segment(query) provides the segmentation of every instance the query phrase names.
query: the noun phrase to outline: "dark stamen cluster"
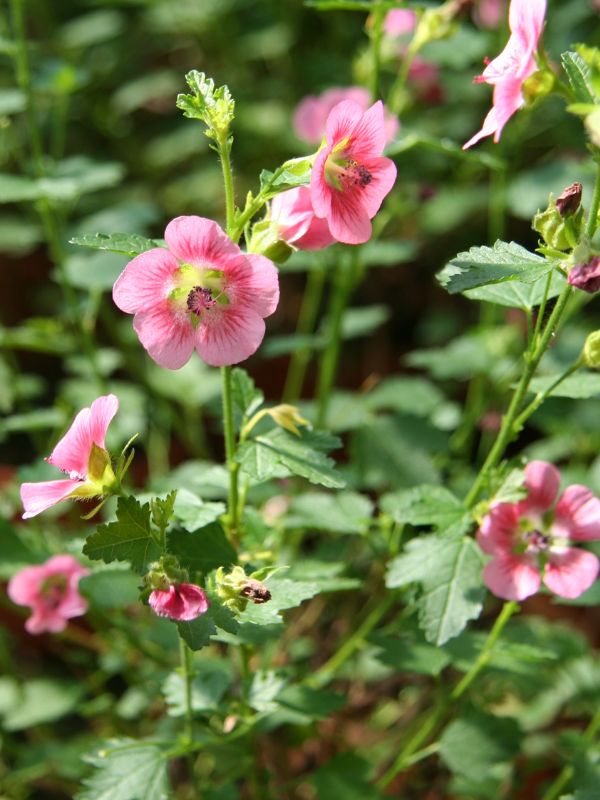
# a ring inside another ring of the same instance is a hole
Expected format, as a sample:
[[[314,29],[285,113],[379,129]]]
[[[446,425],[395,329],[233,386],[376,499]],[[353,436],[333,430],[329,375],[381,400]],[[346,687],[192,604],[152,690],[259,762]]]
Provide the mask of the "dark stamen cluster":
[[[187,299],[187,308],[193,313],[198,316],[204,311],[210,308],[216,304],[216,300],[213,299],[211,290],[196,285],[189,293]]]

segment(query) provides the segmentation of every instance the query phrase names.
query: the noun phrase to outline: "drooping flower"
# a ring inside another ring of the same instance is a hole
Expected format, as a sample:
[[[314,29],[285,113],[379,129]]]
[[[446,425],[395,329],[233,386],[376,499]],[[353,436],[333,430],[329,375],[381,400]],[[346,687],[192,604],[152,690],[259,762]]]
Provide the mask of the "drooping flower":
[[[52,557],[43,564],[24,568],[14,575],[9,582],[7,589],[8,596],[16,604],[31,607],[32,614],[25,623],[26,630],[31,634],[40,634],[44,632],[56,633],[64,630],[70,618],[81,616],[86,612],[88,604],[78,591],[79,580],[84,576],[90,574],[90,570],[81,566],[72,555],[58,555]]]
[[[568,274],[568,283],[573,286],[586,292],[593,294],[600,290],[600,257],[594,255],[588,263],[577,265],[572,268]]]
[[[164,235],[168,248],[156,248],[142,253],[129,262],[113,288],[113,301],[124,312],[134,314],[133,326],[144,348],[159,365],[176,370],[186,364],[195,348],[204,361],[213,366],[223,366],[242,362],[258,349],[265,332],[264,318],[275,312],[279,297],[278,275],[274,264],[262,255],[243,253],[214,221],[196,216],[183,216],[170,221]]]
[[[202,588],[193,584],[185,583],[174,583],[169,585],[167,589],[154,589],[149,596],[149,604],[157,615],[180,621],[189,621],[197,618],[208,610],[209,604],[205,593]]]
[[[312,205],[310,192],[307,186],[302,186],[280,193],[274,197],[271,204],[270,219],[277,225],[279,238],[299,249],[306,250],[318,250],[333,244],[336,240],[331,234],[326,220],[317,218]]]
[[[565,598],[576,598],[588,589],[597,577],[600,565],[596,556],[585,550],[569,546],[573,542],[600,539],[600,501],[587,487],[580,485],[569,486],[555,504],[560,482],[560,473],[553,465],[542,461],[531,461],[525,469],[527,496],[518,503],[495,503],[483,520],[477,535],[479,546],[493,558],[484,568],[484,582],[493,593],[504,599],[520,601],[537,592],[542,581],[554,593]]]
[[[523,84],[536,70],[535,52],[542,32],[546,8],[546,0],[511,0],[509,11],[510,38],[502,53],[489,63],[481,76],[475,78],[475,82],[485,82],[494,87],[492,108],[485,118],[482,129],[464,145],[462,149],[467,149],[485,137],[493,135],[495,143],[499,141],[502,130],[511,116],[526,103],[523,94]]]
[[[371,235],[371,220],[379,209],[383,200],[393,186],[396,178],[396,166],[392,160],[381,156],[385,143],[383,104],[379,100],[365,112],[353,101],[343,101],[332,110],[327,120],[325,140],[315,159],[312,171],[310,189],[312,204],[317,217],[326,219],[331,233],[338,241],[350,244],[367,242]]]
[[[69,476],[67,479],[22,484],[20,492],[25,512],[22,519],[31,518],[68,497],[78,498],[89,498],[101,496],[109,492],[116,480],[112,469],[110,457],[105,448],[105,437],[109,425],[118,410],[119,402],[115,395],[110,394],[96,399],[89,408],[84,408],[78,413],[69,429],[46,460]]]
[[[370,106],[370,92],[363,87],[352,86],[354,87],[334,87],[327,90],[318,96],[314,95],[306,96],[297,106],[293,116],[293,127],[298,138],[312,145],[320,144],[326,132],[327,118],[334,107],[341,102],[348,100],[355,102],[365,112]],[[384,122],[386,143],[393,140],[399,128],[398,118],[384,108]]]

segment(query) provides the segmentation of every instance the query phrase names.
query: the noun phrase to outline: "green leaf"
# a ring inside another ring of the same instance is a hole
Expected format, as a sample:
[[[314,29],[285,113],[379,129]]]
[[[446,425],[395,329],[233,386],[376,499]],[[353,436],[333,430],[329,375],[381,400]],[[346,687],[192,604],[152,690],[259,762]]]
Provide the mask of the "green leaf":
[[[471,516],[458,499],[448,490],[440,486],[431,486],[426,485],[385,495],[381,500],[381,508],[393,517],[398,524],[427,525],[445,532],[447,536],[466,533],[471,524]]]
[[[253,380],[246,371],[240,368],[234,368],[231,375],[232,387],[232,399],[236,424],[239,429],[243,422],[253,415],[264,402],[264,394],[258,389],[257,389]]]
[[[278,428],[264,435],[260,435],[242,445],[239,449],[236,457],[245,472],[257,481],[262,481],[282,474],[278,468],[283,467],[291,473],[305,478],[312,483],[320,484],[329,488],[344,488],[345,482],[335,470],[335,463],[322,452],[322,444],[336,445],[338,440],[332,437],[324,438],[322,433],[308,431],[303,429],[300,436],[296,436],[282,429]]]
[[[216,521],[211,523],[191,533],[177,528],[168,531],[166,547],[168,553],[176,555],[181,566],[193,572],[199,572],[203,575],[220,566],[228,566],[236,563],[237,557],[236,552],[228,540],[221,524]]]
[[[275,172],[267,170],[262,170],[260,174],[260,190],[268,199],[281,192],[294,188],[308,184],[310,182],[311,170],[311,160],[307,158],[302,158],[287,162]]]
[[[356,308],[348,308],[344,313],[342,322],[341,335],[344,340],[363,337],[369,335],[390,319],[391,315],[390,309],[384,305],[378,304]],[[323,332],[325,333],[328,328],[328,320],[325,318]]]
[[[167,766],[168,755],[164,750],[150,742],[136,742],[130,739],[108,741],[105,746],[94,755],[85,759],[98,769],[92,776],[84,781],[85,787],[82,792],[76,795],[76,800],[167,800],[170,795],[168,781]]]
[[[545,259],[528,251],[516,243],[497,241],[493,247],[473,247],[467,252],[459,253],[437,276],[440,283],[451,294],[458,293],[481,286],[517,279],[527,283],[536,281],[552,269],[553,265]]]
[[[178,491],[174,509],[175,515],[185,529],[191,532],[202,528],[218,519],[221,515],[225,513],[226,507],[223,502],[206,502],[190,491],[186,489],[179,489]]]
[[[421,636],[411,634],[396,636],[389,636],[374,634],[369,637],[369,641],[374,643],[379,650],[375,657],[383,663],[392,666],[396,671],[405,672],[411,672],[424,675],[437,676],[450,663],[451,659],[449,655],[439,648],[424,641]]]
[[[292,502],[283,521],[286,528],[302,528],[327,531],[339,533],[362,534],[366,533],[373,510],[373,503],[366,497],[355,492],[342,492],[334,494],[321,492],[306,492],[293,498]]]
[[[434,535],[418,536],[408,543],[403,554],[392,560],[388,566],[386,581],[387,588],[397,588],[414,582],[421,583],[422,591],[416,602],[419,616],[419,623],[428,641],[440,645],[461,632],[468,621],[479,616],[485,594],[481,575],[485,557],[475,542],[467,537]]]
[[[75,711],[82,695],[82,686],[73,682],[64,682],[46,678],[32,679],[23,685],[20,692],[19,703],[6,711],[3,721],[3,728],[8,731],[19,731],[55,721]]]
[[[34,180],[23,176],[0,173],[0,203],[9,203],[33,200],[39,198],[42,193],[38,183]]]
[[[570,398],[573,399],[584,399],[594,397],[600,395],[600,374],[595,372],[583,371],[579,371],[564,380],[552,391],[550,396]],[[533,393],[541,393],[547,390],[560,377],[560,373],[553,375],[536,377],[531,382],[529,386],[529,391]]]
[[[578,103],[594,104],[597,103],[597,98],[591,82],[591,72],[590,68],[586,62],[578,53],[569,51],[561,54],[561,62]]]
[[[547,276],[544,276],[532,283],[525,283],[519,280],[514,280],[481,287],[463,292],[469,299],[493,303],[501,306],[531,310],[541,303],[546,292]],[[547,299],[551,299],[559,295],[563,289],[566,282],[564,275],[558,271],[553,271],[551,278],[550,285],[547,295]]]
[[[298,581],[285,578],[269,577],[264,582],[271,594],[271,599],[265,603],[257,605],[249,602],[246,608],[239,617],[240,623],[252,623],[262,625],[270,625],[280,623],[282,618],[279,612],[283,610],[299,606],[304,600],[312,598],[320,592],[317,582]]]
[[[276,699],[277,696],[286,684],[286,679],[273,670],[260,670],[255,672],[250,685],[248,695],[248,702],[250,706],[260,713],[266,713],[277,710],[278,706]]]
[[[173,490],[167,494],[166,498],[155,497],[150,501],[151,517],[154,524],[162,534],[165,532],[174,513],[174,507],[177,496],[177,490]]]
[[[373,800],[383,800],[383,796],[372,784],[370,777],[370,767],[368,763],[358,756],[349,751],[335,757],[317,770],[310,778],[319,800]]]
[[[87,538],[83,551],[91,560],[103,560],[106,564],[116,560],[130,562],[133,570],[139,574],[145,574],[148,564],[160,558],[161,549],[153,535],[150,525],[150,507],[148,503],[142,505],[133,497],[119,497],[116,514],[117,521],[99,526],[96,532]]]
[[[233,674],[231,665],[224,660],[208,659],[204,658],[200,660],[195,660],[193,664],[192,697],[192,707],[195,712],[203,712],[217,710],[221,700],[233,682]],[[184,716],[186,712],[185,687],[185,681],[179,670],[168,675],[162,687],[170,716]]]
[[[321,689],[315,689],[297,684],[295,685],[287,686],[278,694],[276,699],[279,705],[292,710],[304,717],[314,720],[320,720],[325,719],[331,714],[338,711],[346,705],[347,699],[345,695]]]
[[[111,252],[126,255],[132,257],[154,248],[161,247],[161,243],[155,240],[149,239],[136,234],[120,234],[122,233],[110,234],[96,233],[94,234],[85,234],[71,238],[68,243],[98,250]]]
[[[26,94],[19,89],[14,89],[4,88],[0,90],[0,116],[6,116],[19,113],[25,110],[27,103]]]
[[[380,382],[372,391],[365,395],[364,400],[367,407],[375,412],[384,409],[422,416],[430,416],[444,401],[444,396],[435,384],[423,378],[408,376],[391,376]]]
[[[197,651],[210,644],[211,637],[217,633],[217,627],[234,634],[238,626],[237,621],[230,610],[221,604],[215,596],[209,596],[209,608],[204,614],[191,621],[176,622],[179,634],[193,651]]]
[[[81,579],[79,585],[81,593],[90,600],[91,605],[96,608],[105,609],[122,609],[139,601],[139,579],[127,569],[102,569]]]
[[[454,772],[474,780],[483,781],[496,765],[510,762],[519,752],[522,737],[518,724],[510,718],[500,718],[490,714],[472,711],[463,717],[453,720],[444,731],[440,740],[440,755],[445,764]]]

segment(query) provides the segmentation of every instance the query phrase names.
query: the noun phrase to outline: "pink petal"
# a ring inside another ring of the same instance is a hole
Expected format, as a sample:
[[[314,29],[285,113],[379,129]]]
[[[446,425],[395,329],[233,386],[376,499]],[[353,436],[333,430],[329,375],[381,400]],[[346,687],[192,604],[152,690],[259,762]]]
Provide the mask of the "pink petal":
[[[138,312],[134,318],[133,326],[142,344],[152,359],[161,366],[171,369],[179,369],[189,360],[194,348],[194,328],[186,314],[178,314],[171,307],[168,301],[164,301],[147,312]]]
[[[41,564],[23,568],[10,579],[7,588],[8,597],[15,603],[19,605],[30,605],[37,599],[39,583],[45,578],[44,568]]]
[[[317,217],[323,218],[328,216],[331,210],[332,196],[334,191],[327,183],[325,179],[325,164],[327,159],[331,153],[332,147],[324,147],[317,155],[314,162],[311,174],[310,193],[313,208]]]
[[[112,394],[97,398],[90,407],[90,424],[91,438],[94,443],[101,448],[105,448],[105,439],[107,430],[112,420],[118,411],[119,403],[118,398]]]
[[[515,600],[520,601],[536,593],[540,585],[540,576],[538,570],[522,556],[508,555],[494,557],[485,567],[483,573],[484,584],[497,596],[507,600]]]
[[[331,111],[327,119],[326,128],[326,140],[329,145],[336,145],[342,140],[351,136],[354,134],[354,129],[362,120],[365,113],[361,107],[353,101],[347,100],[336,105]],[[378,152],[382,152],[384,144],[383,143]],[[384,113],[380,110],[381,121]],[[367,126],[366,130],[370,130],[370,126]],[[377,116],[377,110],[373,114]]]
[[[212,220],[196,216],[180,216],[169,223],[165,231],[165,239],[173,255],[181,261],[199,266],[213,265],[218,269],[222,269],[221,263],[224,257],[240,254],[240,249],[224,232],[217,223]]]
[[[294,130],[298,138],[310,144],[318,144],[323,136],[325,118],[322,112],[322,107],[319,99],[315,96],[306,96],[298,105],[293,115],[293,124]]]
[[[498,143],[502,131],[505,125],[512,116],[524,105],[524,101],[521,90],[522,82],[517,79],[508,79],[497,84],[494,88],[493,105],[496,111],[496,118],[497,126],[494,136],[494,142]]]
[[[265,329],[265,324],[261,316],[250,308],[243,306],[231,306],[211,309],[210,313],[204,314],[202,321],[196,331],[196,349],[203,360],[211,366],[222,366],[240,363],[256,352],[264,337]]]
[[[372,219],[378,211],[383,201],[394,185],[397,175],[397,169],[395,163],[390,159],[383,157],[376,157],[362,163],[371,175],[371,181],[365,186],[358,189],[359,199],[368,216]]]
[[[117,280],[113,288],[113,300],[118,308],[127,313],[133,313],[147,311],[168,296],[173,287],[173,275],[179,266],[173,255],[163,248],[155,248],[139,255],[129,262]]]
[[[592,553],[581,549],[567,548],[561,552],[552,552],[549,558],[543,578],[545,585],[553,592],[562,597],[571,599],[578,597],[590,587],[596,579],[600,565],[596,556]]]
[[[360,244],[370,240],[372,229],[369,215],[363,206],[356,192],[340,192],[333,189],[331,209],[328,219],[329,229],[337,241],[349,244]]]
[[[278,271],[274,264],[266,257],[258,254],[246,254],[237,260],[234,270],[228,269],[226,273],[228,281],[226,292],[231,305],[243,304],[249,307],[262,317],[270,316],[276,309],[279,299],[279,290]]]
[[[280,238],[289,243],[293,243],[306,233],[314,217],[314,213],[310,199],[310,192],[306,186],[294,188],[276,195],[271,204],[270,218],[277,223]]]
[[[28,519],[33,517],[61,501],[69,497],[84,482],[80,480],[57,480],[34,483],[25,483],[21,485],[20,493],[25,512],[22,516],[23,519]]]
[[[512,32],[518,35],[535,50],[544,25],[544,19],[546,11],[546,0],[511,0],[509,11],[509,25]]]
[[[41,566],[45,577],[52,575],[64,575],[70,578],[75,577],[78,579],[84,575],[90,574],[90,570],[82,565],[72,556],[68,554],[55,555],[49,559]]]
[[[391,36],[399,36],[413,31],[416,26],[417,20],[415,11],[407,9],[393,9],[386,14],[383,26],[385,33]]]
[[[484,552],[491,554],[511,553],[515,535],[518,529],[519,518],[516,504],[499,503],[491,507],[489,512],[483,519],[477,535],[477,541]]]
[[[67,620],[57,612],[44,609],[36,609],[32,615],[25,621],[25,627],[28,632],[33,635],[41,634],[46,632],[51,633],[56,633],[61,632],[67,627]]]
[[[525,511],[540,513],[547,511],[554,503],[560,486],[560,471],[550,463],[542,461],[533,461],[528,463],[525,469],[525,484],[527,491],[527,497],[519,504],[519,508]]]
[[[465,143],[462,148],[464,150],[468,149],[477,143],[482,139],[495,134],[498,129],[497,113],[495,107],[492,107],[486,116],[481,130]]]
[[[78,413],[69,429],[62,439],[58,442],[47,461],[56,466],[67,474],[79,476],[79,479],[86,479],[88,463],[93,442],[104,449],[107,428],[118,409],[118,400],[115,395],[110,394],[96,399],[90,408],[83,409]]]
[[[556,507],[553,531],[554,535],[561,535],[576,540],[591,540],[600,539],[600,500],[585,486],[576,484],[568,487],[562,495]]]
[[[386,143],[386,134],[384,116],[384,107],[382,101],[378,100],[366,111],[362,115],[351,132],[351,142],[349,148],[352,154],[360,164],[368,157],[378,156],[382,153]]]
[[[167,590],[154,590],[149,597],[149,604],[157,615],[167,617],[179,621],[187,621],[195,619],[207,611],[209,606],[207,598],[203,590],[194,584],[181,583],[170,585]]]
[[[329,226],[326,220],[313,217],[309,227],[305,234],[299,237],[293,244],[298,248],[304,250],[319,250],[329,246],[336,242],[330,231]]]

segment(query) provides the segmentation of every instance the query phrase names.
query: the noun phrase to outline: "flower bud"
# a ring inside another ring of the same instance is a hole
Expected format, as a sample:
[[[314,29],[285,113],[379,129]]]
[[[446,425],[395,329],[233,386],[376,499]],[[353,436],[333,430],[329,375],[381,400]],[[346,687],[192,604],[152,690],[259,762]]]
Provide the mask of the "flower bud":
[[[243,611],[249,599],[256,604],[261,604],[267,602],[271,599],[271,593],[266,585],[252,576],[248,576],[242,567],[236,566],[227,574],[221,566],[217,571],[215,578],[217,594],[225,606],[237,612]]]
[[[193,584],[183,583],[176,583],[169,586],[167,590],[156,589],[149,595],[149,604],[157,615],[166,617],[178,621],[189,621],[195,619],[206,612],[209,606],[208,600],[202,588]]]
[[[586,292],[592,294],[600,290],[600,257],[594,255],[588,263],[574,266],[568,273],[568,280],[569,284]]]
[[[562,217],[572,216],[580,207],[582,195],[582,183],[575,182],[563,190],[556,200],[556,206]]]
[[[573,214],[563,214],[560,210],[551,193],[548,207],[535,215],[531,227],[540,234],[547,245],[560,251],[569,250],[576,246],[583,222],[583,211],[580,206]]]
[[[584,364],[589,368],[598,369],[600,368],[600,330],[596,330],[587,336],[582,352],[582,359]]]

